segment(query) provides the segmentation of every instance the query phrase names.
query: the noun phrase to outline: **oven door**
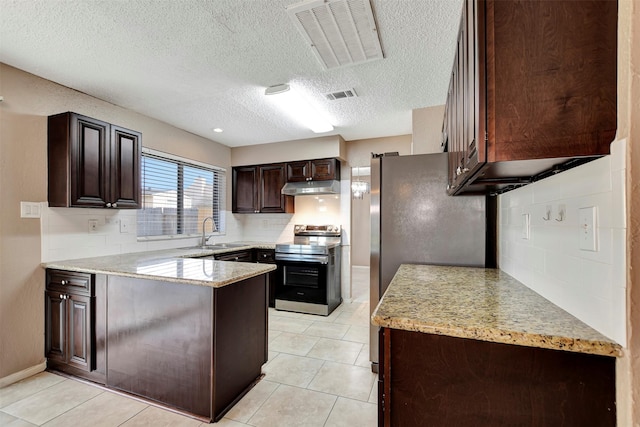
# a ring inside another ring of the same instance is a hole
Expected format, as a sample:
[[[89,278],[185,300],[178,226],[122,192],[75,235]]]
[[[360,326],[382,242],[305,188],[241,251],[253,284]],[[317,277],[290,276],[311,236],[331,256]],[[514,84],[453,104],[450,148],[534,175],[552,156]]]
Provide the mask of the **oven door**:
[[[276,254],[276,259],[278,279],[276,283],[275,295],[275,299],[289,301],[302,302],[316,304],[327,304],[327,256],[307,256],[280,254]]]

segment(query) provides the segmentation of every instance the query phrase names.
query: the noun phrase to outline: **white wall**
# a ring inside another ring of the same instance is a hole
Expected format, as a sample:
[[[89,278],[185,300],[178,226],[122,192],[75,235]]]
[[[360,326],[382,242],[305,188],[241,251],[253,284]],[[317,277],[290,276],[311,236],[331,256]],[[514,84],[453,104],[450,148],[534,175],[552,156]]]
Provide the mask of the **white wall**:
[[[626,256],[625,171],[626,141],[613,141],[610,155],[499,196],[499,264],[500,268],[543,296],[605,335],[621,344],[626,346]],[[595,206],[597,210],[597,252],[581,250],[579,246],[580,225],[578,219],[579,208]],[[523,239],[523,215],[528,213],[531,219],[530,240]],[[567,209],[563,221],[556,221],[561,204]],[[551,219],[545,222],[547,206],[552,206]]]

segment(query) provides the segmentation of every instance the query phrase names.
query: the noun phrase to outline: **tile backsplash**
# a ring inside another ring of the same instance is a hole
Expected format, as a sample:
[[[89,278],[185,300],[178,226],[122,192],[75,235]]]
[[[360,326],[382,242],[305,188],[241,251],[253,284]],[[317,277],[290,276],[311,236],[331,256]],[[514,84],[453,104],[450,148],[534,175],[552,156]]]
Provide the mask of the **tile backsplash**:
[[[162,249],[193,246],[199,243],[199,237],[164,240],[144,240],[138,241],[136,231],[136,210],[128,210],[67,208],[48,208],[46,202],[42,204],[41,229],[42,262],[66,259],[81,258]],[[311,223],[342,224],[341,202],[339,196],[302,196],[296,198],[296,214],[234,214],[225,211],[226,234],[222,235],[214,235],[209,241],[214,243],[240,241],[283,242],[293,240],[293,225]],[[89,230],[89,220],[97,221],[97,228],[94,232]]]
[[[499,196],[499,240],[498,255],[500,268],[543,296],[618,343],[626,345],[626,241],[625,170],[626,140],[613,142],[610,155]],[[595,233],[596,237],[596,251],[580,249],[580,240],[583,229],[579,219],[579,210],[586,207],[595,207],[596,215]],[[527,214],[531,223],[527,234],[526,225]]]

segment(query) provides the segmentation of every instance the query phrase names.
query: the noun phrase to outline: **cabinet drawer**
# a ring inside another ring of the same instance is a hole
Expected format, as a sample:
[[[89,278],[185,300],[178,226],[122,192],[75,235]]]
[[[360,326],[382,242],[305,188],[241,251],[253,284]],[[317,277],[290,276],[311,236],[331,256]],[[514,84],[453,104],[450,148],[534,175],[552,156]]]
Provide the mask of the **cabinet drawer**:
[[[214,255],[216,260],[225,261],[248,262],[252,262],[252,255],[251,251],[234,251],[236,252],[231,252]]]
[[[256,252],[256,262],[261,263],[268,263],[272,264],[275,263],[275,252],[274,250],[264,249],[257,249]]]
[[[48,290],[53,290],[78,294],[93,296],[92,275],[88,273],[82,273],[54,270],[48,270],[46,286]]]

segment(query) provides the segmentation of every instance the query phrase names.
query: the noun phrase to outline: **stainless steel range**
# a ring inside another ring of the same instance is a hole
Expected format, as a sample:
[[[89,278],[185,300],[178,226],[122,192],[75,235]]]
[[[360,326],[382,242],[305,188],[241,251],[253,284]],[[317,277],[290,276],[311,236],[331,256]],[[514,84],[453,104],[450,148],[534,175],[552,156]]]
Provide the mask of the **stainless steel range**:
[[[275,309],[322,315],[328,316],[342,301],[340,276],[341,272],[340,247],[341,241],[341,227],[333,225],[294,225],[294,241],[290,243],[276,244],[275,259],[278,266],[278,277],[275,290]]]

